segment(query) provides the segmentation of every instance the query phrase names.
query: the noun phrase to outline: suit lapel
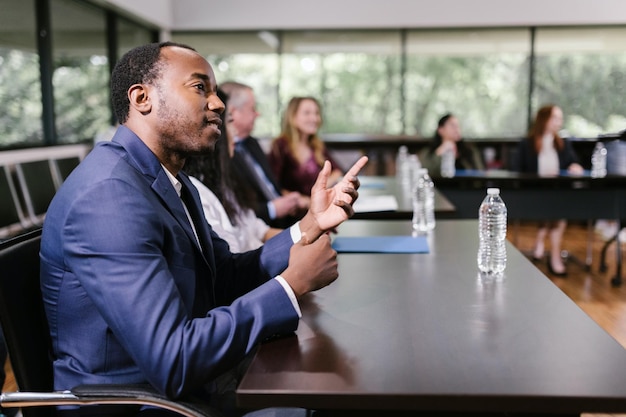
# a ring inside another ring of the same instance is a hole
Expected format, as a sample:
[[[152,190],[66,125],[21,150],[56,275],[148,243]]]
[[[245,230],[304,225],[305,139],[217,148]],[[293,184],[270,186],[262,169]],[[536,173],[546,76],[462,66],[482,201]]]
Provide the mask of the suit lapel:
[[[198,236],[202,246],[204,257],[208,264],[213,265],[215,264],[210,226],[206,220],[199,194],[185,173],[181,172],[178,176],[181,182],[191,197],[192,202],[187,204],[188,208],[193,219],[199,219],[194,222]]]
[[[137,168],[151,184],[152,189],[183,229],[196,248],[199,254],[214,275],[214,264],[213,249],[207,222],[197,222],[201,225],[195,225],[198,236],[204,247],[200,248],[183,207],[182,201],[176,192],[172,183],[157,158],[147,146],[130,130],[124,126],[120,126],[113,140],[122,145],[127,152],[129,162]],[[188,210],[193,210],[197,216],[198,208],[202,214],[199,198],[193,198],[194,204]],[[181,174],[184,179],[183,184],[195,190],[186,176]],[[201,215],[198,219],[204,219],[204,214]]]

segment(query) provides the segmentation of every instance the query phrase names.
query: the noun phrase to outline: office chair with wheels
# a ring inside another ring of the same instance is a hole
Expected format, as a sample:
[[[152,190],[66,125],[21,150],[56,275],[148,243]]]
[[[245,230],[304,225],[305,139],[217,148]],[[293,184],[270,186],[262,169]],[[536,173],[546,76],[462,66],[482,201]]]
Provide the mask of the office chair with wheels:
[[[0,321],[4,334],[14,375],[20,392],[0,394],[0,405],[5,408],[22,407],[23,417],[55,417],[57,405],[147,405],[172,411],[184,416],[193,417],[221,416],[219,412],[208,407],[173,401],[158,393],[148,385],[86,385],[62,392],[53,392],[52,346],[40,288],[40,268],[39,253],[41,237],[41,228],[0,243]]]

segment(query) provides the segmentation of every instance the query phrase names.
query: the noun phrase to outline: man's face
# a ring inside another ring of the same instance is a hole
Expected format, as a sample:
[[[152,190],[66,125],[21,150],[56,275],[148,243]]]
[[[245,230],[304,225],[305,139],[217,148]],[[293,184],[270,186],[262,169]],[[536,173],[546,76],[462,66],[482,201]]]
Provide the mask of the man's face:
[[[247,137],[253,132],[255,121],[259,114],[256,109],[256,103],[254,95],[251,90],[246,90],[244,94],[245,94],[247,98],[243,104],[236,108],[231,106],[231,113],[233,122],[234,134],[241,139]]]
[[[156,89],[157,103],[152,103],[156,108],[156,116],[155,120],[160,148],[166,153],[177,154],[183,156],[202,153],[212,150],[220,135],[221,120],[220,115],[224,110],[224,103],[217,97],[215,76],[211,67],[205,59],[195,52],[184,48],[176,47],[164,47],[161,52],[161,59],[164,63],[161,75],[154,83]]]

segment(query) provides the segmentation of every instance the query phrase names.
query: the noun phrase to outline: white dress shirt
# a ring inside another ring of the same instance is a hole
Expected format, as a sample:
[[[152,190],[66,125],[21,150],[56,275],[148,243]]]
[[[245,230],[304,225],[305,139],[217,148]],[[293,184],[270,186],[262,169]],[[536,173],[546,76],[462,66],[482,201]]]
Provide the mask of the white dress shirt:
[[[545,134],[542,139],[542,145],[541,150],[538,155],[538,174],[541,176],[555,176],[559,174],[560,169],[558,154],[554,146],[554,136],[550,134]]]
[[[237,226],[233,225],[222,204],[214,193],[200,181],[194,177],[190,177],[190,179],[199,192],[202,203],[204,214],[206,219],[213,229],[220,237],[228,242],[231,252],[238,253],[256,249],[263,245],[263,239],[270,227],[261,219],[257,217],[253,210],[249,209],[241,209],[237,219]]]

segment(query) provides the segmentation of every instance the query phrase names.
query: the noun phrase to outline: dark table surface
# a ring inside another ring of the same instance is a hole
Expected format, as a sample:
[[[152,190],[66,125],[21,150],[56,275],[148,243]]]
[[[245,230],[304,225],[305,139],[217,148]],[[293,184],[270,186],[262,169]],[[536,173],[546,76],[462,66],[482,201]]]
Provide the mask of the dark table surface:
[[[261,345],[237,392],[238,404],[247,407],[295,406],[314,409],[341,410],[406,410],[452,412],[537,413],[626,412],[626,350],[597,325],[514,247],[507,242],[508,262],[504,277],[498,280],[481,278],[477,273],[476,256],[478,241],[477,222],[473,220],[439,220],[435,230],[428,238],[430,252],[425,254],[339,254],[339,279],[328,287],[307,296],[301,301],[303,315],[297,334]],[[340,227],[339,236],[386,235],[409,235],[411,228],[409,221],[349,220]]]

